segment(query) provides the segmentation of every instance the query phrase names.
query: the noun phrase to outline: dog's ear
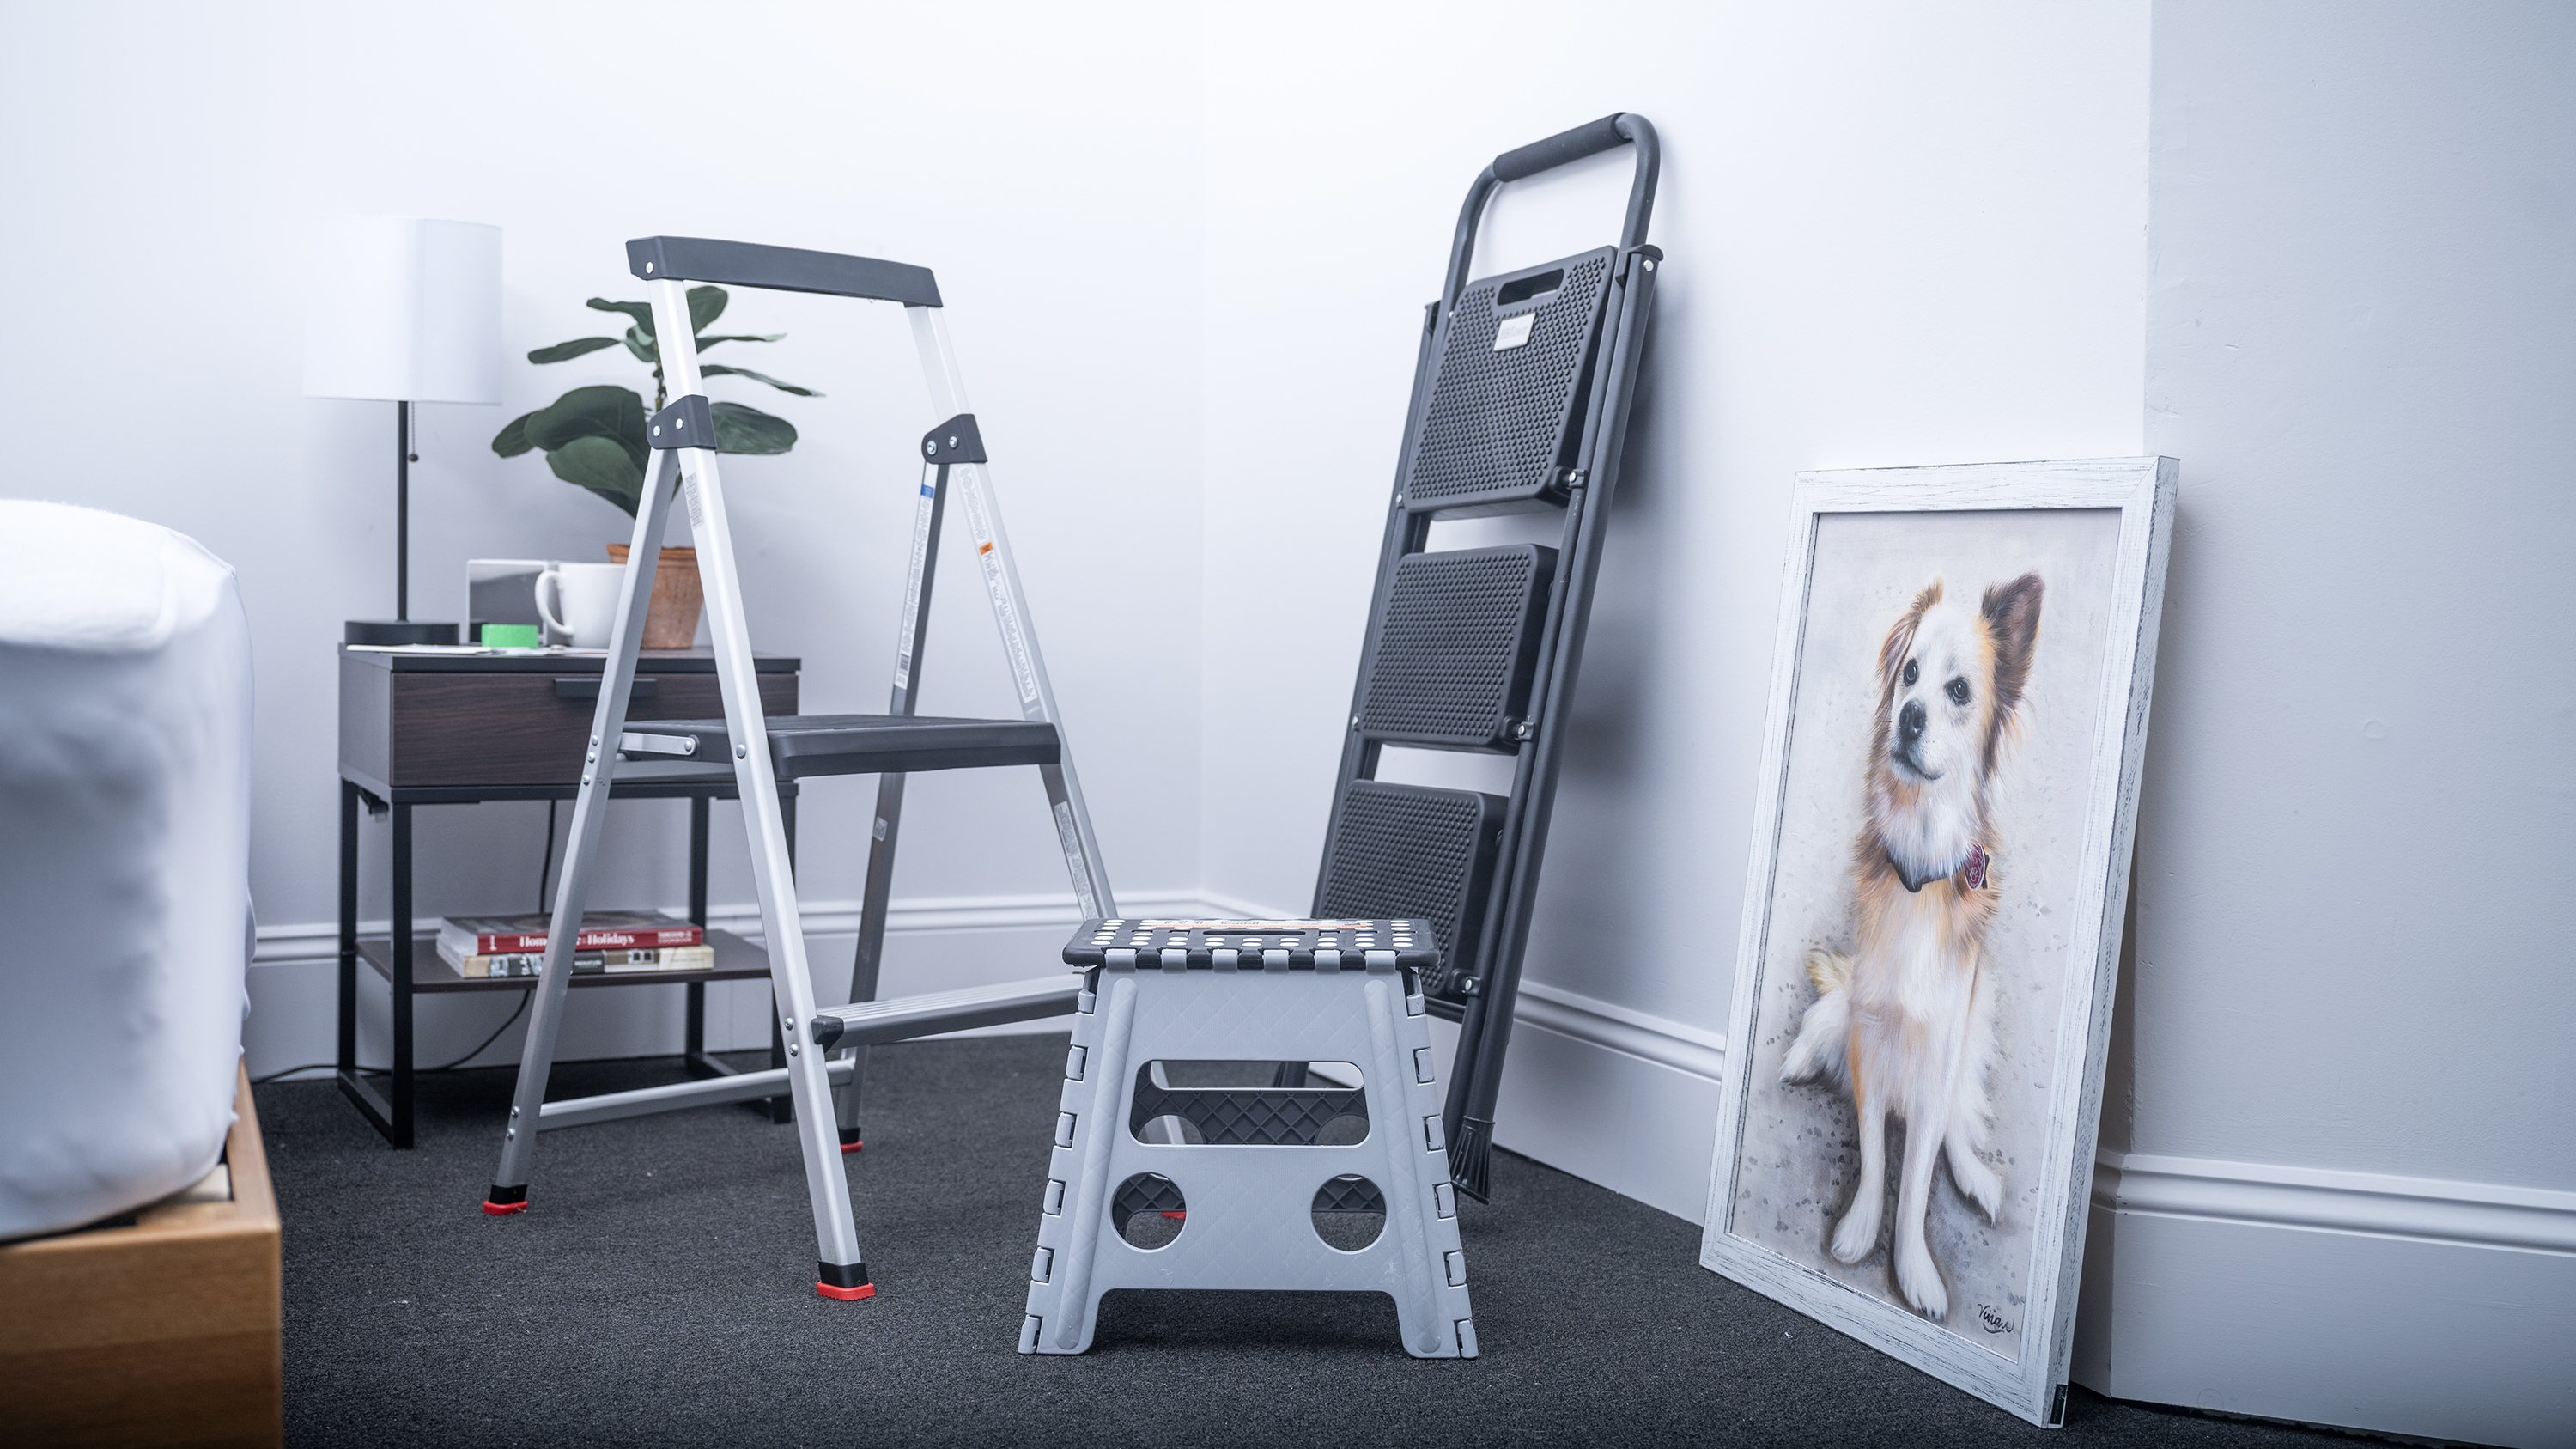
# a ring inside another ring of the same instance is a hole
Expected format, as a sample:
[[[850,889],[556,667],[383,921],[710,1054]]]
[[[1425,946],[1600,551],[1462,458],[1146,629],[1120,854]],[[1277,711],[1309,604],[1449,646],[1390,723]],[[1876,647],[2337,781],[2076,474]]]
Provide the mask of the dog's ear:
[[[1922,617],[1929,608],[1941,601],[1944,593],[1944,581],[1937,576],[1916,595],[1907,611],[1900,616],[1883,643],[1880,662],[1883,690],[1892,690],[1899,670],[1911,652],[1913,640]]]
[[[2044,591],[2043,579],[2035,572],[1989,588],[1981,599],[1980,612],[1995,646],[1994,692],[1998,715],[2009,711],[2020,703],[2027,681],[2040,620]]]

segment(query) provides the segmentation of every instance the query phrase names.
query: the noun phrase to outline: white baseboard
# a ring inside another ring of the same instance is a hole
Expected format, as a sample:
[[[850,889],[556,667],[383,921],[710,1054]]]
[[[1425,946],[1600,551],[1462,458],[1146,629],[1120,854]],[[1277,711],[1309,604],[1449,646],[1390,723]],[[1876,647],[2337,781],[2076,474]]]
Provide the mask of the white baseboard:
[[[2440,1439],[2527,1446],[2576,1444],[2576,1374],[2568,1370],[2576,1333],[2576,1193],[2258,1164],[2104,1153],[2097,1162],[2072,1373],[2075,1381],[2112,1397]]]

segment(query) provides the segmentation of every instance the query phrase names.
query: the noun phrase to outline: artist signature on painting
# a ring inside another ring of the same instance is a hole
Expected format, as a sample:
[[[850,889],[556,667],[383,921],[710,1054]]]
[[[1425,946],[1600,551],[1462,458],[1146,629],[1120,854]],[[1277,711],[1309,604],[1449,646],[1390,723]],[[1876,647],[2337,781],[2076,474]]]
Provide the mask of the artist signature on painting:
[[[1979,1317],[1986,1331],[1992,1334],[2000,1334],[2013,1331],[2013,1325],[1990,1305],[1980,1304],[1978,1308]]]

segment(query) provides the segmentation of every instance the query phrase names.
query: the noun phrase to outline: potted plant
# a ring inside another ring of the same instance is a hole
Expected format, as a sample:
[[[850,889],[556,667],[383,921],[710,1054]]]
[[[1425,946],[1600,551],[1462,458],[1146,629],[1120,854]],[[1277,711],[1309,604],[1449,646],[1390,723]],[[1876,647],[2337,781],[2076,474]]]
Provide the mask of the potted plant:
[[[549,405],[512,420],[491,440],[494,451],[505,459],[539,449],[557,477],[595,494],[634,516],[651,462],[645,423],[668,401],[652,309],[648,303],[593,298],[586,303],[593,310],[627,315],[632,321],[622,337],[584,337],[528,352],[531,364],[555,364],[621,345],[650,369],[656,392],[650,409],[635,389],[611,385],[585,386],[566,392]],[[703,597],[691,547],[665,547],[660,558],[641,647],[653,649],[686,648],[693,644]],[[736,454],[779,454],[791,451],[799,434],[789,421],[732,401],[711,403],[718,452]],[[694,286],[686,293],[690,320],[699,351],[723,343],[775,342],[786,334],[706,334],[730,300],[722,287]],[[702,376],[742,376],[797,396],[821,396],[817,392],[744,368],[702,363]],[[609,543],[611,561],[624,564],[629,545]]]

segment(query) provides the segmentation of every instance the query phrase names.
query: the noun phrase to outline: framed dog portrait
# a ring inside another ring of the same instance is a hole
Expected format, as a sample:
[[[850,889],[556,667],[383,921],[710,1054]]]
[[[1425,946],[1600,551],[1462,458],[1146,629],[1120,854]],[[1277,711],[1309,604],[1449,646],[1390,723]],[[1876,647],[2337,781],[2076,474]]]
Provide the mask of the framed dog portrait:
[[[2061,1421],[2178,464],[2140,458],[1819,472],[1799,475],[1730,1021],[1730,1048],[1701,1263],[2038,1424]]]

